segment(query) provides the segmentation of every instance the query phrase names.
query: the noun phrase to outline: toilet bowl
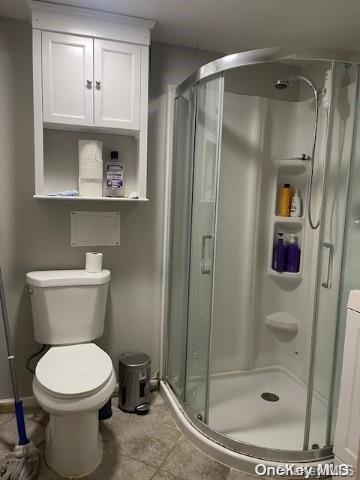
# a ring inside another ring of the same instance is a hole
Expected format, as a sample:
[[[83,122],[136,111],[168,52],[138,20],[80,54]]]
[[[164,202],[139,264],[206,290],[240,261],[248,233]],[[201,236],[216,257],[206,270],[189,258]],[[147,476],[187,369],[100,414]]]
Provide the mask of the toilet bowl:
[[[51,347],[38,363],[33,382],[33,391],[36,398],[43,409],[50,414],[50,419],[46,433],[46,440],[45,459],[50,468],[63,477],[72,478],[79,478],[90,473],[102,462],[102,441],[99,431],[98,410],[106,403],[113,393],[116,383],[116,377],[110,356],[93,343],[80,344]]]

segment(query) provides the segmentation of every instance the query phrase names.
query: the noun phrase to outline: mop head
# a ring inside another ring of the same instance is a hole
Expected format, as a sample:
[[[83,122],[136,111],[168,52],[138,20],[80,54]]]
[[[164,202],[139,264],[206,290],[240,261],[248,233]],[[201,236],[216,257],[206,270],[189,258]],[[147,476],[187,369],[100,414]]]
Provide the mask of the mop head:
[[[40,465],[40,452],[30,441],[28,444],[16,446],[13,452],[6,455],[4,458],[0,460],[0,480],[35,480],[38,476]]]

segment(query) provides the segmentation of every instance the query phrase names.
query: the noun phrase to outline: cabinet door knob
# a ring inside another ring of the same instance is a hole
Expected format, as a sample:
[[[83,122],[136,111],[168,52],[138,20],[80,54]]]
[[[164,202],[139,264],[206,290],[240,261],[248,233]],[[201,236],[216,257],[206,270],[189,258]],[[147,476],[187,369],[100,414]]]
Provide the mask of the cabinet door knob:
[[[87,78],[86,83],[87,88],[90,88],[88,89],[92,88],[92,80],[88,79]]]
[[[101,81],[97,81],[95,82],[96,84],[96,88],[99,89],[101,88]]]

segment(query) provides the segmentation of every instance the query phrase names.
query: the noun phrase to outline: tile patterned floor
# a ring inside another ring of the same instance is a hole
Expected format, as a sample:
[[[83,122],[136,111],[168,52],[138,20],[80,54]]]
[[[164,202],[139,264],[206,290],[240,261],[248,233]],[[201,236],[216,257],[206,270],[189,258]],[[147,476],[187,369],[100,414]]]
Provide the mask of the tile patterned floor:
[[[88,476],[85,480],[254,480],[255,477],[229,468],[217,462],[204,454],[185,438],[177,427],[161,397],[158,393],[154,398],[150,413],[145,416],[138,416],[124,413],[117,408],[115,398],[112,418],[101,423],[101,430],[104,442],[104,459],[98,469]],[[27,413],[26,418],[29,437],[34,443],[44,448],[44,434],[48,416],[40,409]],[[3,413],[0,417],[0,458],[14,447],[14,439],[16,439],[16,428],[13,415]],[[40,473],[39,480],[59,480],[61,477],[51,471],[43,460]]]

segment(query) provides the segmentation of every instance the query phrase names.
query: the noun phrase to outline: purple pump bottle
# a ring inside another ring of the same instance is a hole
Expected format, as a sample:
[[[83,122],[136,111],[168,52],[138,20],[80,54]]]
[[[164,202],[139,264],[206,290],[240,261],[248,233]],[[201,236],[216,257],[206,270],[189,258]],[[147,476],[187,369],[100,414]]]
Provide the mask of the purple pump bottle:
[[[300,266],[300,259],[301,253],[299,245],[298,245],[296,236],[292,233],[289,245],[287,247],[287,253],[286,258],[287,256],[286,265],[286,271],[288,272],[295,273],[299,272]]]
[[[284,237],[283,239],[284,234],[279,232],[278,235],[278,239],[276,243],[275,244],[274,248],[273,267],[276,271],[281,273],[285,271],[286,263],[286,249],[287,251],[284,241]]]

